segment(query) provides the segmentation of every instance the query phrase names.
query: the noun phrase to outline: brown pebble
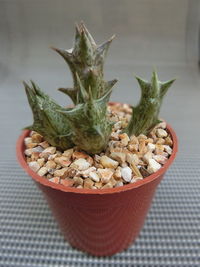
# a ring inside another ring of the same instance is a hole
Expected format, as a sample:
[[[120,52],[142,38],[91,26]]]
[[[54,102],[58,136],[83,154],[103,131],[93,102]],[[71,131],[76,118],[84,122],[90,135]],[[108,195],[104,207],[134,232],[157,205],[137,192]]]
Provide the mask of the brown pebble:
[[[150,174],[147,170],[147,169],[142,166],[140,169],[140,172],[144,178],[150,175]]]
[[[36,142],[34,143],[38,143],[42,142],[43,138],[42,135],[41,135],[37,133],[36,133],[32,135],[32,139],[33,143]]]
[[[51,178],[48,180],[54,183],[59,184],[60,182],[60,178],[58,177],[55,177]]]
[[[90,178],[86,178],[84,181],[84,186],[82,187],[89,189],[91,189],[94,184],[94,183]]]
[[[73,179],[61,179],[60,181],[60,185],[61,184],[68,187],[72,187],[74,183]]]

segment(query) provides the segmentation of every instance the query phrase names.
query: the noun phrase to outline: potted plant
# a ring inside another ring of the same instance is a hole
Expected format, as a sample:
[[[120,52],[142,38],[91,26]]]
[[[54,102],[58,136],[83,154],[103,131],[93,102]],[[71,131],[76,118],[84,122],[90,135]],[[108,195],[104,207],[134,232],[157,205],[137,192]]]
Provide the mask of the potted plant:
[[[69,66],[73,77],[73,88],[60,88],[59,90],[69,96],[74,106],[63,108],[47,95],[33,82],[29,85],[24,82],[25,88],[29,103],[33,113],[34,123],[24,130],[17,143],[17,156],[21,165],[42,190],[66,238],[72,246],[95,255],[111,255],[127,248],[139,233],[152,200],[156,188],[169,166],[174,160],[177,150],[177,138],[172,128],[164,121],[159,120],[159,112],[163,98],[169,88],[174,81],[160,82],[154,70],[150,83],[136,76],[136,78],[141,88],[141,99],[137,107],[132,107],[127,104],[109,103],[112,88],[118,80],[105,81],[103,70],[106,55],[113,38],[99,46],[95,42],[83,23],[76,27],[74,48],[67,50],[52,48],[62,56]]]

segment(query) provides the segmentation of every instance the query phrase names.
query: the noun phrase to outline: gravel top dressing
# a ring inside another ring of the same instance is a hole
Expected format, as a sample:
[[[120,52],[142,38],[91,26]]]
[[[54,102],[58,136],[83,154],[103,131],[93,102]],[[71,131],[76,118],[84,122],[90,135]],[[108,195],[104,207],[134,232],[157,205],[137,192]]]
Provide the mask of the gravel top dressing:
[[[133,135],[130,137],[122,131],[127,125],[131,117],[132,109],[126,104],[115,104],[108,106],[108,115],[110,119],[114,124],[107,148],[101,154],[90,155],[81,150],[76,146],[63,152],[50,145],[41,135],[34,131],[30,132],[30,136],[24,139],[26,148],[24,152],[29,167],[39,175],[47,179],[53,183],[58,183],[71,187],[93,189],[102,189],[122,186],[128,183],[134,183],[159,170],[165,164],[172,152],[173,141],[167,131],[165,121],[160,123],[146,136],[142,134],[137,137]]]

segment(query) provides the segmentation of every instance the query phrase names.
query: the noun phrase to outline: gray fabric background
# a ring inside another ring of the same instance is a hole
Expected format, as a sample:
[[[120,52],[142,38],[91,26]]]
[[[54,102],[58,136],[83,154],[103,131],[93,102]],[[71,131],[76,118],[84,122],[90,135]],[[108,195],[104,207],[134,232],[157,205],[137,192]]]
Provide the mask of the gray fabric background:
[[[200,266],[200,185],[199,150],[200,84],[198,64],[199,48],[199,0],[87,0],[83,1],[73,0],[47,0],[0,0],[0,141],[0,267],[20,266],[151,266]],[[71,102],[55,89],[61,86],[70,86],[72,81],[69,70],[63,60],[47,47],[51,45],[67,48],[71,47],[74,34],[74,23],[83,20],[91,32],[99,43],[110,37],[114,32],[117,36],[110,49],[106,65],[106,78],[111,79],[116,77],[120,80],[114,90],[112,100],[136,104],[140,95],[139,89],[133,77],[133,72],[149,80],[153,68],[157,69],[161,80],[177,77],[177,81],[171,89],[165,99],[161,114],[175,129],[179,138],[180,145],[177,160],[168,172],[164,180],[159,187],[145,225],[137,241],[126,251],[110,258],[96,258],[72,249],[63,239],[47,205],[41,194],[30,179],[17,164],[15,157],[15,144],[22,127],[31,123],[32,117],[20,80],[33,79],[47,92],[63,105],[67,105]]]

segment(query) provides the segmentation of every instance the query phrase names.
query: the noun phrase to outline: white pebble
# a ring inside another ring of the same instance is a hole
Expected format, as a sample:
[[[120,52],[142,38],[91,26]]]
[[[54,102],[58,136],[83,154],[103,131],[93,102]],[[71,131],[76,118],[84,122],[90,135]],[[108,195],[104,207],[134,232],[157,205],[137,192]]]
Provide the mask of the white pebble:
[[[33,162],[29,162],[28,164],[31,169],[35,172],[37,172],[40,168],[39,162],[38,164],[36,161],[31,161]]]
[[[56,147],[51,147],[53,146],[49,147],[47,147],[44,151],[43,149],[43,153],[52,154],[54,154],[56,151]]]
[[[37,147],[32,148],[32,152],[36,152],[40,153],[44,151],[44,150],[41,146],[37,146]]]
[[[115,168],[113,169],[118,168],[116,167],[120,164],[118,162],[104,155],[104,156],[101,157],[100,162],[105,168]]]
[[[39,176],[44,176],[48,171],[49,170],[45,167],[43,167],[37,172]]]
[[[154,159],[150,159],[149,161],[149,165],[148,166],[147,171],[151,174],[157,171],[161,168],[161,164],[160,164],[156,161]]]
[[[121,169],[121,173],[122,177],[126,182],[130,182],[132,178],[132,171],[129,167],[125,167]]]
[[[32,148],[28,149],[27,148],[24,152],[25,155],[27,156],[31,156],[32,152]]]
[[[32,138],[30,137],[26,137],[24,140],[24,144],[27,145],[31,143],[32,143]]]
[[[98,182],[100,181],[100,179],[97,173],[95,172],[90,172],[89,175],[89,179],[90,177],[93,181]]]
[[[172,148],[168,145],[164,145],[164,149],[170,156],[172,153]]]
[[[156,147],[155,144],[149,143],[148,142],[147,147],[148,151],[154,151]]]
[[[116,183],[115,186],[116,187],[120,187],[124,185],[123,182],[120,181]]]
[[[81,171],[81,170],[85,170],[89,168],[90,167],[90,163],[83,158],[82,158],[75,160],[71,166],[72,167],[76,168]]]
[[[163,129],[159,129],[161,128],[157,129],[157,131],[156,132],[158,137],[162,138],[163,137],[167,137],[168,133]]]

